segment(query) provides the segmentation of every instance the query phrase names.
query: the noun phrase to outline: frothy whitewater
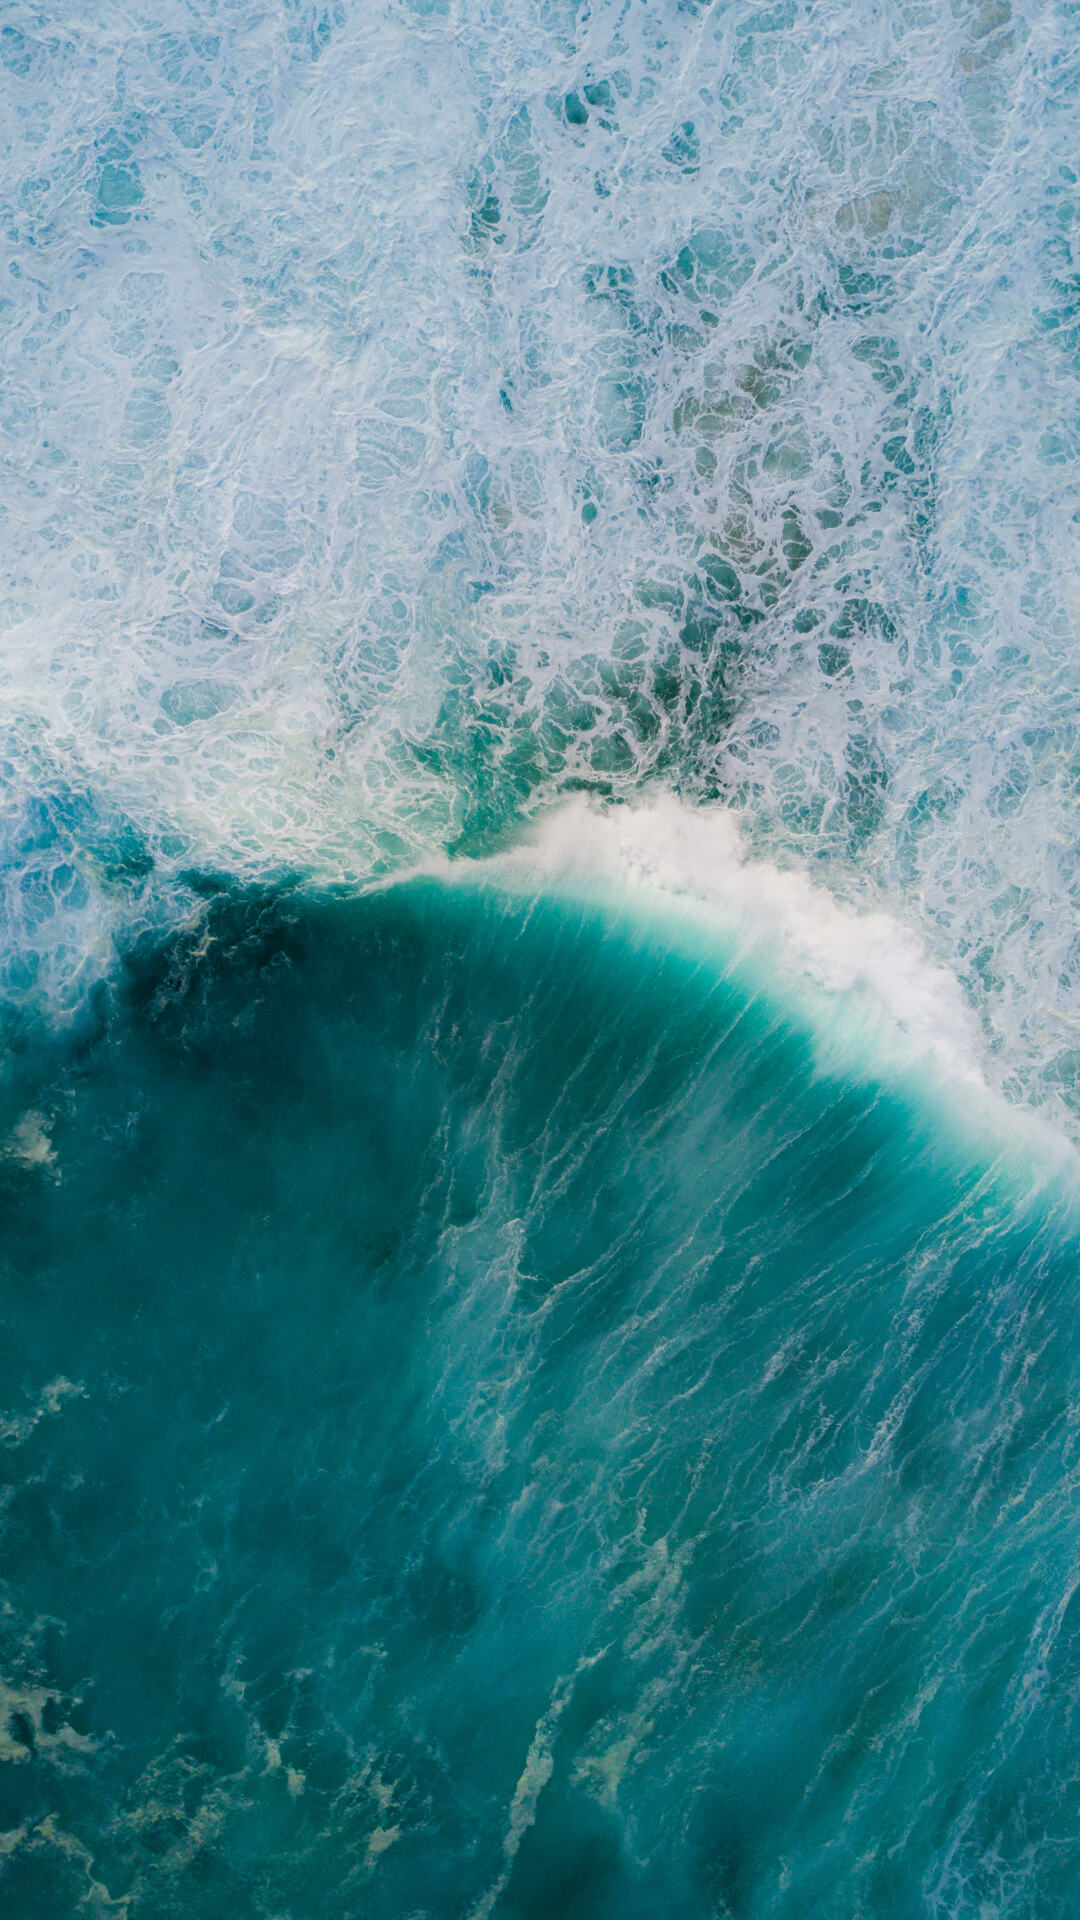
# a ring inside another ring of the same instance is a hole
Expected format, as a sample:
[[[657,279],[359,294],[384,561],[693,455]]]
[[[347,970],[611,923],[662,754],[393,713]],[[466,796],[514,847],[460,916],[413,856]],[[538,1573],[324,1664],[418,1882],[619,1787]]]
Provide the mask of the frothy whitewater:
[[[4,974],[9,1000],[73,1007],[140,927],[182,918],[189,871],[361,881],[449,849],[474,855],[575,786],[623,799],[658,790],[733,811],[759,857],[815,877],[858,911],[886,911],[958,982],[980,1028],[982,1069],[1008,1093],[1069,1120],[1080,1052],[1077,886],[1076,518],[1070,475],[1080,444],[1080,339],[1076,322],[1075,15],[1069,6],[652,5],[244,4],[103,16],[15,5],[3,25],[3,510],[9,569],[0,675],[5,811]]]

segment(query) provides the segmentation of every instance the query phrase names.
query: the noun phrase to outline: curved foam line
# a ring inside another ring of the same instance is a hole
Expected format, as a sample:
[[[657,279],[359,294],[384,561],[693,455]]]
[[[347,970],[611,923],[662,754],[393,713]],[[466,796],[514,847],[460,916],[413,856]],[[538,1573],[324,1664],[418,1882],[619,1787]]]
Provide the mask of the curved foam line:
[[[580,795],[544,816],[517,846],[481,860],[426,862],[422,871],[457,882],[476,881],[604,901],[656,913],[722,948],[741,973],[796,1006],[800,1017],[808,1021],[821,1054],[844,1072],[894,1076],[927,1071],[954,1110],[979,1132],[1007,1133],[1018,1146],[1025,1137],[1039,1158],[1080,1174],[1080,1153],[1065,1136],[1031,1110],[1012,1105],[991,1086],[983,1069],[979,1025],[956,977],[929,957],[915,933],[885,913],[848,908],[806,876],[751,857],[734,816],[722,808],[698,808],[667,794],[641,806],[602,806]]]

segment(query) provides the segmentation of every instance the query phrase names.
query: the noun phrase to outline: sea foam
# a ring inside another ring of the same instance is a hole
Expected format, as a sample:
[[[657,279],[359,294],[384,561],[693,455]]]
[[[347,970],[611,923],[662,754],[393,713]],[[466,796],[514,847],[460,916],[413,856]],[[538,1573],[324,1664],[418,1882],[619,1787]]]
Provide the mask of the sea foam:
[[[9,457],[0,485],[10,580],[0,608],[0,991],[55,1012],[77,1004],[142,927],[166,930],[191,909],[184,874],[359,884],[445,849],[482,853],[576,786],[627,799],[662,791],[735,809],[756,856],[811,872],[848,906],[887,913],[958,979],[982,1029],[984,1072],[1007,1093],[1070,1120],[1080,1086],[1075,509],[1069,478],[1080,442],[1080,366],[1075,311],[1077,39],[1068,8],[1000,0],[711,6],[376,0],[370,6],[134,3],[122,34],[77,6],[16,4],[4,29],[2,426]]]
[[[803,873],[754,857],[736,816],[722,808],[691,807],[666,794],[650,804],[604,807],[579,796],[550,813],[513,847],[482,862],[430,862],[426,869],[449,881],[487,881],[520,889],[599,899],[612,911],[657,917],[676,944],[690,931],[720,967],[736,966],[741,978],[786,1003],[814,1031],[822,1060],[842,1070],[887,1078],[928,1071],[953,1116],[1029,1149],[1055,1167],[1079,1170],[1073,1145],[1050,1121],[1004,1100],[987,1073],[985,1039],[957,977],[933,960],[913,930],[885,912],[848,907]]]

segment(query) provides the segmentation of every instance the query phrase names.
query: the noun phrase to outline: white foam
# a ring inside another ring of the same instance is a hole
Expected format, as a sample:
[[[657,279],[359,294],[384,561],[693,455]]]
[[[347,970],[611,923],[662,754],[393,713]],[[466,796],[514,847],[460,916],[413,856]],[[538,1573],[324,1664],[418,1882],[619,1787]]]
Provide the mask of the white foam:
[[[916,934],[886,913],[846,907],[804,874],[751,857],[736,817],[724,808],[694,808],[667,794],[646,805],[603,808],[580,796],[547,815],[518,849],[483,863],[487,870],[552,886],[622,884],[669,903],[705,912],[726,939],[765,958],[772,976],[803,977],[825,992],[879,1011],[907,1038],[912,1048],[971,1086],[986,1087],[977,1023],[956,978],[930,960]]]
[[[60,1414],[66,1401],[85,1397],[86,1389],[81,1382],[72,1382],[63,1376],[59,1376],[43,1388],[36,1402],[23,1412],[0,1413],[0,1445],[15,1447],[24,1444],[42,1420]]]
[[[888,913],[848,906],[806,876],[752,856],[736,817],[723,807],[697,808],[665,794],[646,805],[604,806],[580,795],[545,816],[518,845],[485,861],[429,863],[425,870],[447,878],[477,878],[515,889],[597,896],[688,924],[767,992],[794,998],[824,1052],[850,1070],[880,1074],[926,1068],[971,1119],[1029,1142],[1056,1164],[1077,1158],[1070,1142],[1043,1119],[1002,1099],[986,1073],[984,1037],[956,976],[930,958],[916,933]]]
[[[0,1147],[0,1156],[47,1173],[54,1179],[59,1177],[56,1165],[57,1157],[50,1135],[48,1117],[33,1108],[22,1115]]]
[[[994,1042],[987,1077],[1037,1102],[1080,1105],[1080,970],[1072,470],[1080,440],[1080,370],[1066,295],[1075,192],[1076,39],[1063,12],[1002,0],[711,6],[383,0],[314,17],[245,0],[134,0],[123,36],[72,0],[56,0],[47,34],[24,6],[4,39],[6,279],[0,419],[9,455],[0,484],[11,580],[0,603],[0,997],[35,995],[52,1009],[77,1002],[141,924],[175,925],[171,880],[186,867],[357,882],[548,806],[569,776],[629,797],[661,781],[739,806],[760,853],[828,875],[832,892],[921,930],[959,979]]]

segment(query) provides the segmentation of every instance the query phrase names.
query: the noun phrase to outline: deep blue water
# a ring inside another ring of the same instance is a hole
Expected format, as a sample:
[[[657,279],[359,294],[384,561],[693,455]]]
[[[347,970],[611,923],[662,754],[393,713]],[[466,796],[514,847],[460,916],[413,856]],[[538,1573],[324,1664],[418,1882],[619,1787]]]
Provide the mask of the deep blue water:
[[[17,1100],[48,1133],[56,1161],[10,1158],[3,1175],[2,1377],[7,1426],[2,1804],[7,1912],[207,1916],[666,1916],[1068,1915],[1080,1865],[1074,1749],[1079,1667],[1076,1204],[1004,1145],[976,1150],[930,1096],[827,1073],[791,1010],[748,990],[737,966],[640,915],[426,880],[362,900],[221,895],[197,936],[135,953],[109,1007],[62,1049],[24,1039]]]

